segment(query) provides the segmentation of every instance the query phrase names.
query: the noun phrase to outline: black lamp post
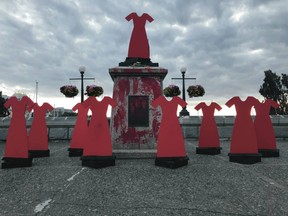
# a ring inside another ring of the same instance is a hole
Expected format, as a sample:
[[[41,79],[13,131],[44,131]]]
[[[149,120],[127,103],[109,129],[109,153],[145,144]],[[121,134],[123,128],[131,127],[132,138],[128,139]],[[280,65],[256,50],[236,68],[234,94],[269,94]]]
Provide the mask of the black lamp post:
[[[183,66],[180,70],[182,74],[182,98],[186,103],[185,90],[186,90],[185,87],[185,76],[186,68],[184,67]],[[186,105],[185,108],[184,106],[179,114],[181,116],[189,116],[189,112],[186,109]]]
[[[187,67],[182,67],[180,70],[182,74],[182,78],[171,78],[174,79],[182,79],[182,98],[186,103],[186,96],[185,81],[187,79],[194,79],[194,80],[197,78],[185,78],[185,74],[187,69],[185,68]],[[186,107],[187,106],[183,107],[180,113],[179,112],[180,117],[183,116],[188,116],[190,115],[186,108]]]
[[[84,66],[81,66],[79,67],[80,77],[81,75],[80,79],[78,78],[70,78],[70,80],[79,80],[81,81],[81,104],[84,100],[84,80],[95,80],[95,78],[84,78],[84,73],[86,69]]]
[[[86,69],[84,66],[81,66],[79,69],[79,70],[81,77],[81,104],[84,100],[84,81],[83,83],[84,77],[84,73]]]

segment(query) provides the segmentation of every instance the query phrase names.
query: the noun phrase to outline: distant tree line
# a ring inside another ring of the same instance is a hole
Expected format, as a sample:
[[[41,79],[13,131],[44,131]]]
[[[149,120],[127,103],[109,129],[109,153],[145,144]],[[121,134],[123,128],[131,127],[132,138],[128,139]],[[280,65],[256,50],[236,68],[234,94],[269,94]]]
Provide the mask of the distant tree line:
[[[287,74],[281,74],[281,76],[278,75],[270,70],[266,70],[268,71],[264,71],[265,76],[263,84],[260,87],[259,93],[263,96],[265,100],[267,99],[271,99],[275,101],[279,104],[279,108],[278,109],[272,108],[270,110],[270,115],[277,115],[275,114],[283,115],[287,115],[288,113],[288,107],[287,103],[288,99],[288,78]]]

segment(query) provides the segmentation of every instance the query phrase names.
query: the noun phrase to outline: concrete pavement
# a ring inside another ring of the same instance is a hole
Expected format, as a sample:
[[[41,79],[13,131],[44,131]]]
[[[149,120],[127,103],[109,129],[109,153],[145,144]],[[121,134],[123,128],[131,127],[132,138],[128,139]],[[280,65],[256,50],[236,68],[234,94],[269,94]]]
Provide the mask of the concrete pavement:
[[[195,148],[198,140],[185,140],[186,144],[187,154],[190,158],[188,166],[173,170],[154,166],[154,159],[146,159],[116,160],[116,166],[100,169],[82,168],[80,158],[69,158],[67,150],[69,145],[68,141],[53,142],[49,143],[51,157],[33,159],[33,166],[29,168],[0,169],[0,215],[117,215],[218,215],[288,215],[288,141],[277,141],[280,152],[280,158],[263,158],[261,163],[246,165],[231,163],[228,156],[230,141],[221,141],[222,149],[221,155],[212,156],[195,154]],[[5,145],[5,142],[0,142],[0,157],[2,158]]]

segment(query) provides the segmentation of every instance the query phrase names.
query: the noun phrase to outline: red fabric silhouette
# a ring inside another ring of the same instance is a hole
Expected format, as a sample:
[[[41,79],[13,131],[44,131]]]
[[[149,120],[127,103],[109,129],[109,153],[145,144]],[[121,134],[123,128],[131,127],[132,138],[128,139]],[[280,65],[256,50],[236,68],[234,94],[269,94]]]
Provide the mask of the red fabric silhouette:
[[[83,149],[83,145],[85,142],[86,137],[87,135],[88,127],[87,114],[89,109],[88,107],[84,107],[81,103],[77,103],[72,109],[74,111],[78,110],[78,114],[76,122],[74,128],[70,144],[70,148]]]
[[[33,102],[29,97],[25,96],[24,95],[20,101],[18,101],[16,97],[12,97],[8,99],[8,101],[3,105],[8,109],[11,105],[12,109],[12,116],[6,140],[6,142],[4,158],[28,158],[28,139],[26,127],[25,113],[27,106],[29,107],[33,106]]]
[[[220,148],[220,144],[217,126],[215,121],[214,114],[215,109],[219,110],[218,111],[222,109],[217,103],[213,102],[208,106],[204,102],[200,102],[195,108],[197,111],[201,109],[202,109],[203,115],[202,121],[199,134],[199,147],[201,148],[214,147]]]
[[[41,107],[36,103],[28,110],[30,111],[34,110],[34,116],[33,120],[29,134],[28,141],[28,149],[31,150],[48,150],[48,137],[46,121],[45,116],[46,118],[46,111],[52,111],[54,108],[48,103],[43,103]]]
[[[146,13],[142,14],[143,15],[139,17],[134,11],[133,13],[129,14],[126,18],[127,21],[133,20],[134,27],[132,32],[129,45],[128,56],[130,58],[150,58],[149,44],[145,28],[146,20],[147,20],[152,23],[153,19],[150,15]]]
[[[266,99],[264,103],[260,103],[260,102],[255,105],[256,116],[254,122],[257,137],[258,149],[276,149],[276,141],[274,131],[269,114],[270,110],[271,107],[278,108],[279,104],[273,100],[269,99]]]
[[[84,106],[89,108],[92,112],[92,116],[88,128],[86,143],[84,145],[83,156],[112,156],[112,147],[110,131],[106,114],[108,106],[110,104],[113,108],[117,105],[116,101],[111,98],[106,96],[102,101],[98,101],[95,97],[90,97],[83,102]]]
[[[186,157],[186,153],[183,135],[177,115],[177,108],[179,104],[184,108],[187,104],[185,101],[178,97],[173,97],[171,101],[167,101],[164,96],[160,96],[152,102],[152,106],[155,107],[160,106],[162,110],[162,117],[159,132],[157,144],[157,157]]]
[[[255,104],[260,102],[256,98],[249,96],[244,102],[237,96],[231,98],[227,103],[226,101],[226,106],[230,107],[235,104],[236,116],[233,129],[231,141],[230,152],[232,154],[258,154],[258,150],[257,143],[256,133],[253,121],[250,114],[251,109]]]

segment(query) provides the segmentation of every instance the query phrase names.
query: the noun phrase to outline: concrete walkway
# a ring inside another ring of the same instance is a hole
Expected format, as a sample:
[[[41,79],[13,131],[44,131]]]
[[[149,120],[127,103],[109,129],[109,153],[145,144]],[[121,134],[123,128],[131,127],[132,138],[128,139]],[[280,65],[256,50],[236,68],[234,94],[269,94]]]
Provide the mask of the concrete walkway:
[[[116,160],[116,166],[100,169],[82,168],[80,158],[69,158],[67,150],[69,142],[50,142],[51,157],[47,158],[34,159],[32,168],[0,169],[0,215],[62,215],[164,215],[244,215],[288,215],[288,141],[277,141],[280,152],[280,158],[263,158],[261,163],[250,165],[243,165],[229,162],[228,154],[229,150],[229,141],[222,141],[222,154],[217,156],[195,155],[196,140],[186,140],[187,150],[190,159],[188,166],[173,170],[154,166],[154,159]],[[5,143],[1,142],[0,147],[0,155],[2,159]]]

